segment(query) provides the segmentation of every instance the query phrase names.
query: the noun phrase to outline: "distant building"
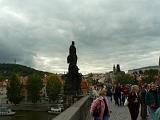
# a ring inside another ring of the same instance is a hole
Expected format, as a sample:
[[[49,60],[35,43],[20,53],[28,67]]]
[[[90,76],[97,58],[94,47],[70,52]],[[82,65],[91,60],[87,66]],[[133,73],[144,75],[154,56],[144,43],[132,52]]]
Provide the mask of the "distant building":
[[[109,83],[114,83],[115,79],[115,73],[112,71],[108,72],[106,74],[106,82]]]
[[[149,66],[135,69],[129,70],[128,71],[129,74],[132,74],[136,72],[137,73],[141,72],[139,71],[145,72],[143,71],[154,69],[160,71],[160,56],[159,58],[159,64],[156,66]]]
[[[105,81],[105,74],[103,73],[93,73],[93,77],[92,78],[94,81],[104,83]]]
[[[128,71],[129,74],[133,74],[135,72],[139,73],[139,71],[142,71],[143,72],[147,70],[155,69],[159,71],[160,71],[160,66],[148,66],[146,67],[139,68],[135,69],[129,70]]]
[[[0,106],[2,103],[6,103],[7,99],[7,94],[6,96],[7,91],[7,87],[8,81],[7,79],[0,82]]]
[[[25,98],[25,101],[27,101],[28,93],[27,92],[26,85],[27,87],[28,78],[29,80],[28,76],[20,76],[19,78],[20,82],[22,85],[21,95]],[[40,92],[41,96],[47,97],[45,96],[47,96],[46,89],[46,85],[48,80],[48,76],[45,74],[43,78],[42,77],[43,85],[44,86]]]

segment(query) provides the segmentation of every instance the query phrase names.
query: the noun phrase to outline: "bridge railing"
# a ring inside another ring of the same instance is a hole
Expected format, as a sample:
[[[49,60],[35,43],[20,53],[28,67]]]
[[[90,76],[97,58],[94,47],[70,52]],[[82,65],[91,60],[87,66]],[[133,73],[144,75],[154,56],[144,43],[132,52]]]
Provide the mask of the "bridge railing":
[[[75,103],[70,107],[60,114],[51,120],[87,120],[89,115],[89,96],[86,96],[80,99],[80,100]]]

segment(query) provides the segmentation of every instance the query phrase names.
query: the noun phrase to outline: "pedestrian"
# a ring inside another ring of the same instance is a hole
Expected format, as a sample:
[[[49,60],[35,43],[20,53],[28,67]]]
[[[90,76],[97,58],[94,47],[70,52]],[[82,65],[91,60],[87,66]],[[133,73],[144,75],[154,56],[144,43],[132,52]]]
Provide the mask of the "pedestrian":
[[[113,96],[115,103],[115,105],[118,105],[118,99],[116,91],[115,93],[116,85],[114,85],[113,87],[112,94],[113,92]]]
[[[124,107],[124,103],[126,99],[128,96],[128,90],[127,85],[123,85],[122,88],[122,93],[121,91],[122,95],[121,94],[122,98],[121,97],[122,101],[122,103]]]
[[[120,106],[122,101],[121,96],[121,87],[120,83],[116,86],[115,91],[116,103],[116,105],[117,103],[119,107]]]
[[[91,106],[90,111],[91,114],[94,118],[94,120],[109,120],[110,116],[110,112],[111,114],[108,102],[106,95],[106,91],[107,90],[103,89],[99,92],[99,97],[97,99],[93,101]],[[98,111],[100,112],[96,112],[96,116],[95,114],[95,111]]]
[[[113,95],[112,90],[112,85],[110,83],[107,87],[107,96],[110,100],[112,103],[112,93]]]
[[[93,86],[95,87],[92,87],[92,91],[93,99],[96,99],[99,95],[98,96],[97,86]]]
[[[146,84],[145,83],[141,90],[140,95],[141,111],[141,116],[142,120],[147,120],[147,105],[145,103],[145,97],[148,90],[147,89],[148,85]]]
[[[137,120],[137,119],[139,112],[140,103],[139,92],[139,87],[137,85],[133,85],[131,89],[131,92],[128,97],[128,106],[131,117],[131,120]]]
[[[150,89],[147,93],[145,97],[145,102],[148,106],[149,113],[152,120],[156,120],[155,117],[155,112],[158,108],[160,105],[160,97],[158,91],[158,89],[157,89],[155,84],[153,83],[150,84]]]

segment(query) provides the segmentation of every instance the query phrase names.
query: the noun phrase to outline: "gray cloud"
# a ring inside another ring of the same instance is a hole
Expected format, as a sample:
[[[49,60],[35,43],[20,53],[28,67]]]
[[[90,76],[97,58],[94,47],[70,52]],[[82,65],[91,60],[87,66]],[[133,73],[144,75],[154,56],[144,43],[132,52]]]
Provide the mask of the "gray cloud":
[[[80,69],[80,72],[86,73],[91,72],[105,72],[111,70],[113,65],[119,63],[124,70],[151,65],[154,65],[158,63],[158,57],[160,53],[159,47],[160,47],[159,40],[160,36],[159,32],[160,24],[160,18],[158,14],[160,2],[159,0],[150,1],[146,0],[133,0],[135,1],[125,0],[121,1],[115,0],[76,0],[50,0],[46,1],[42,0],[28,0],[24,1],[18,0],[0,0],[0,57],[1,55],[0,62],[13,62],[16,58],[18,63],[33,67],[42,70],[53,72],[62,72],[67,71],[68,66],[66,62],[66,59],[68,55],[68,49],[72,40],[76,41],[77,52],[78,56],[78,65]]]

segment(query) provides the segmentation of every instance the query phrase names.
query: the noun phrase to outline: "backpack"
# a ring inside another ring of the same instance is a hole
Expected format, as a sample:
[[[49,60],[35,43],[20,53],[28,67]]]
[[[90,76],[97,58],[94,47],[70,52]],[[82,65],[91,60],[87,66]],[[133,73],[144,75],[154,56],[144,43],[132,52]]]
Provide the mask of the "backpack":
[[[101,106],[100,108],[101,104],[101,101],[99,99],[100,105],[97,105],[94,110],[92,115],[94,116],[92,117],[99,117],[101,112]]]
[[[104,115],[108,115],[109,112],[107,103],[104,97],[103,100],[105,104],[105,106]]]
[[[107,96],[112,96],[112,91],[110,87],[107,89]]]

